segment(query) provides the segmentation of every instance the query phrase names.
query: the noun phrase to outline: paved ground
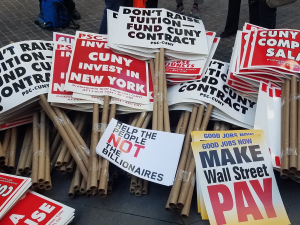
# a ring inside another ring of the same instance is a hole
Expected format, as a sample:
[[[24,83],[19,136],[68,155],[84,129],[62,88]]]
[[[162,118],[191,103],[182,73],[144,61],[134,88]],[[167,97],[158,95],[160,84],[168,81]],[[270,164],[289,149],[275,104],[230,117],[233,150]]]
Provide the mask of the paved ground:
[[[202,221],[196,210],[196,203],[194,197],[189,219],[181,219],[177,213],[173,212],[169,213],[164,211],[164,207],[167,200],[170,188],[152,184],[150,186],[150,192],[148,196],[136,197],[129,193],[129,180],[123,177],[117,179],[113,186],[113,194],[105,199],[96,197],[68,199],[66,195],[71,181],[71,174],[61,175],[55,171],[53,182],[53,189],[45,194],[50,197],[68,205],[76,209],[75,219],[73,224],[80,225],[107,224],[111,225],[118,224],[142,224],[146,225],[183,224],[191,224],[200,225],[209,224],[208,222]],[[11,41],[32,40],[37,39],[52,40],[52,32],[43,30],[35,25],[33,21],[37,18],[38,12],[38,0],[0,0],[0,48]],[[207,30],[216,31],[218,36],[222,31],[225,25],[228,0],[207,0],[204,4],[200,6],[201,16]],[[88,0],[77,0],[77,8],[80,12],[82,16],[82,20],[80,20],[81,30],[89,32],[97,32],[99,27],[104,6],[104,1]],[[280,191],[286,208],[292,224],[300,224],[299,208],[300,196],[300,185],[290,180],[285,180],[277,179]],[[277,27],[281,28],[300,29],[300,15],[299,13],[300,1],[291,5],[278,9]],[[216,53],[215,58],[220,60],[229,61],[234,41],[234,37],[221,41]],[[248,10],[247,1],[243,1],[241,8],[240,28],[248,19]],[[175,8],[175,0],[170,0],[159,1],[159,6],[172,10]],[[187,13],[192,4],[192,0],[184,1]],[[62,31],[73,35],[75,30],[67,29]]]

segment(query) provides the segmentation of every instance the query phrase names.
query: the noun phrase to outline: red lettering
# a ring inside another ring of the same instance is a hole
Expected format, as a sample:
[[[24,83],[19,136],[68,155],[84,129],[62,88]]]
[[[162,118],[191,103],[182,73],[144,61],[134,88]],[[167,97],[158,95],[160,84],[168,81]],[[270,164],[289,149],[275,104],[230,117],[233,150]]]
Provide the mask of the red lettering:
[[[258,180],[255,180],[249,181],[265,208],[268,218],[272,218],[277,217],[273,204],[272,199],[272,178],[265,178],[264,180],[263,178],[263,183],[264,191],[262,188]]]
[[[223,212],[226,211],[230,211],[233,207],[233,201],[232,196],[230,190],[226,185],[220,184],[219,185],[215,185],[209,186],[207,187],[212,206],[217,224],[219,225],[224,224],[226,224],[226,220]],[[220,201],[219,194],[221,194],[223,198],[223,202]]]
[[[140,149],[144,149],[146,147],[138,144],[133,145],[138,148],[137,149],[134,155],[134,157],[137,157],[139,153]]]
[[[121,151],[125,153],[129,153],[132,147],[132,143],[126,140],[123,140],[120,145],[120,147],[119,147]],[[123,146],[126,142],[128,145],[128,147],[126,151],[125,149],[124,151]]]
[[[239,222],[243,222],[248,221],[248,217],[246,217],[250,214],[252,214],[254,220],[258,220],[263,219],[263,217],[260,212],[260,211],[255,202],[249,189],[246,181],[242,181],[244,182],[238,182],[234,183],[234,188],[236,204],[238,219]],[[248,205],[248,207],[245,206],[244,197]]]
[[[117,141],[114,133],[112,133],[108,140],[108,143],[112,143],[110,142],[113,141],[113,146],[116,147],[118,146],[121,139],[121,137],[118,137]]]

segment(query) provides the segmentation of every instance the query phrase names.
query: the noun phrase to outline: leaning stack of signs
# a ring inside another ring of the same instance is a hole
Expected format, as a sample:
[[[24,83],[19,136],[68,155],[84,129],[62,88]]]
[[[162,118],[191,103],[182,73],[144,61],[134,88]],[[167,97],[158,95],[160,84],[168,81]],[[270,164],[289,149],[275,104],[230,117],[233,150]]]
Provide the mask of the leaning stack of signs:
[[[0,49],[0,81],[1,91],[0,96],[1,100],[0,111],[0,124],[4,124],[4,128],[8,126],[18,125],[31,122],[30,117],[31,119],[33,113],[39,106],[37,102],[39,94],[44,94],[48,92],[50,74],[51,68],[53,44],[51,41],[21,41],[23,42],[13,43]]]
[[[54,33],[53,36],[54,45],[53,50],[53,57],[51,73],[49,85],[48,96],[48,102],[51,102],[51,105],[54,106],[70,109],[78,111],[90,111],[92,107],[91,101],[81,99],[73,98],[72,95],[73,93],[64,90],[65,82],[69,65],[75,38],[75,36],[67,35],[66,34]]]
[[[215,36],[215,32],[206,32],[207,42],[207,43],[209,50],[209,55],[205,59],[193,60],[184,60],[166,61],[166,68],[165,66],[166,77],[168,82],[168,86],[176,85],[177,84],[183,82],[191,81],[193,80],[200,79],[205,70],[208,66],[209,63],[212,59],[217,48],[220,38],[216,38]]]
[[[165,49],[165,57],[172,59],[189,60],[204,59],[208,56],[209,52],[207,45],[202,43],[207,43],[204,26],[201,20],[184,16],[162,8],[147,9],[126,7],[120,7],[118,14],[110,12],[113,15],[108,17],[109,28],[108,31],[109,45],[112,49],[125,54],[142,56],[142,59],[155,57],[154,53],[158,51],[161,47]]]
[[[1,224],[9,225],[24,224],[36,225],[37,224],[47,224],[66,225],[71,223],[74,218],[74,214],[75,210],[69,207],[58,202],[32,191],[28,191],[14,206],[0,221]]]
[[[2,219],[4,215],[8,212],[23,195],[28,189],[31,185],[31,178],[21,177],[6,174],[0,173],[0,222],[1,224],[5,224],[7,223],[2,223],[1,219]]]
[[[264,137],[264,133],[260,130],[216,131],[211,132],[201,131],[192,132],[192,136],[193,142],[191,143],[196,163],[197,181],[197,193],[198,211],[201,215],[202,219],[209,220],[210,224],[265,224],[270,223],[276,225],[287,225],[291,223],[288,218],[277,186],[273,171],[273,167],[268,147]]]
[[[243,31],[238,31],[233,51],[229,73],[228,84],[233,88],[239,91],[257,96],[260,81],[270,83],[275,87],[280,87],[285,79],[290,79],[294,76],[298,77],[298,75],[300,68],[298,64],[299,59],[299,47],[300,37],[298,37],[299,31],[286,29],[279,29],[269,30],[246,23],[244,26]]]
[[[242,96],[230,87],[228,86],[227,82],[228,78],[227,73],[229,64],[216,60],[211,60],[201,79],[183,83],[173,86],[168,89],[168,103],[170,107],[170,110],[186,110],[191,111],[191,106],[197,104],[201,104],[206,106],[210,104],[215,106],[212,112],[212,117],[222,121],[225,121],[235,125],[249,129],[253,128],[254,124],[254,119],[256,107],[256,99]]]

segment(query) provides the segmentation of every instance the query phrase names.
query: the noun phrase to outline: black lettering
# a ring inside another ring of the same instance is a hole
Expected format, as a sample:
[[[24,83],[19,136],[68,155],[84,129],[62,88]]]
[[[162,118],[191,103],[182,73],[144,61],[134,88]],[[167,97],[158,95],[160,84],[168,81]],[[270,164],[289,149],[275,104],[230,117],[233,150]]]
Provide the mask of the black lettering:
[[[253,161],[253,162],[262,161],[265,159],[262,157],[257,156],[261,154],[261,152],[260,150],[259,151],[255,149],[261,149],[260,148],[260,146],[258,145],[252,145],[247,147],[249,148]]]
[[[221,166],[219,158],[217,151],[218,150],[211,150],[213,151],[209,151],[209,155],[208,156],[208,152],[199,152],[200,157],[202,165],[203,168],[207,168],[207,163],[209,167],[220,166]]]
[[[247,150],[247,146],[243,146],[242,145],[241,150],[240,152],[238,147],[235,147],[233,148],[237,162],[238,163],[243,163],[243,159],[242,161],[243,158],[246,163],[251,162],[251,159],[247,156],[246,152]]]

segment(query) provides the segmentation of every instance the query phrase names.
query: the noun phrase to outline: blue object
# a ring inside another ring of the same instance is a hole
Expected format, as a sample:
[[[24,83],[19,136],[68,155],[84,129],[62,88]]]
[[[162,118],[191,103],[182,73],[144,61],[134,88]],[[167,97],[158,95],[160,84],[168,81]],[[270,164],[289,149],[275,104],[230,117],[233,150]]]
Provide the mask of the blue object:
[[[37,23],[39,25],[43,28],[51,30],[59,30],[65,28],[69,26],[71,22],[71,17],[65,5],[63,0],[40,0],[40,12]]]

